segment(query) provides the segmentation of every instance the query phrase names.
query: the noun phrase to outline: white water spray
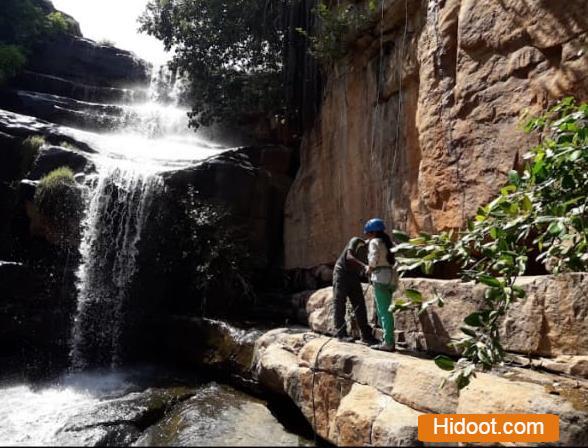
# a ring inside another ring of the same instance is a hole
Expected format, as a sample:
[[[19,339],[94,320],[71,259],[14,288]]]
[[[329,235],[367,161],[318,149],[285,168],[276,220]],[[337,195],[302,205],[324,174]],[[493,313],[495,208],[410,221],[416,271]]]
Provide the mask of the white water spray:
[[[188,129],[187,111],[180,108],[174,103],[160,104],[152,86],[151,100],[145,104],[124,106],[130,111],[121,117],[117,133],[103,134],[75,131],[77,138],[84,140],[100,152],[94,160],[98,174],[87,181],[86,213],[82,226],[83,235],[80,247],[81,262],[77,274],[77,305],[71,335],[70,360],[72,369],[77,372],[93,366],[118,366],[121,362],[121,343],[126,315],[125,307],[137,268],[137,258],[143,230],[153,211],[153,203],[164,188],[160,172],[187,166],[219,152],[220,147],[207,142]],[[175,88],[167,99],[178,96]],[[158,82],[155,78],[152,85]]]

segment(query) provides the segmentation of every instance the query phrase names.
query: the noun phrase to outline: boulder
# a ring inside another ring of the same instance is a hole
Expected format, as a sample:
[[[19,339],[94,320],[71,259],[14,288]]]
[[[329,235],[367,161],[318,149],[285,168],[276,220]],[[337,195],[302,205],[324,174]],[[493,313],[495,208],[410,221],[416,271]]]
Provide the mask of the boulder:
[[[75,173],[91,173],[95,171],[94,163],[83,153],[74,149],[70,149],[58,146],[45,146],[40,151],[31,170],[27,176],[29,180],[38,180],[55,169],[62,167],[69,167]]]
[[[36,48],[27,68],[31,71],[61,78],[78,83],[102,87],[124,88],[137,85],[144,85],[148,83],[150,67],[143,61],[130,52],[107,45],[103,45],[88,39],[72,35],[60,35],[44,41]]]
[[[588,280],[588,273],[572,273],[552,276],[521,277],[517,283],[528,293],[526,298],[512,305],[501,326],[502,344],[508,352],[533,356],[555,357],[560,355],[579,356],[588,356],[588,305],[585,300],[585,291]],[[452,280],[416,279],[406,278],[401,280],[399,290],[394,294],[395,299],[402,299],[404,288],[417,289],[427,299],[437,294],[444,298],[446,304],[442,307],[431,306],[421,315],[412,311],[398,312],[395,317],[395,328],[398,341],[404,343],[411,350],[453,354],[447,344],[463,337],[460,329],[464,318],[484,305],[484,286]],[[306,306],[309,325],[315,331],[325,334],[335,335],[332,287],[316,291],[308,300]],[[364,284],[366,304],[370,321],[374,324],[376,320],[372,287]],[[582,371],[580,366],[574,370]]]
[[[15,90],[1,90],[0,95],[0,103],[4,109],[17,113],[30,116],[53,123],[67,126],[97,131],[114,130],[125,125],[127,117],[127,111],[123,106],[105,105],[80,101],[65,97],[36,92]]]
[[[318,337],[314,334],[290,329],[276,329],[265,334],[256,342],[254,366],[257,377],[262,385],[289,397],[301,410],[320,436],[337,445],[348,446],[385,446],[396,445],[411,446],[417,444],[417,428],[418,416],[423,413],[552,413],[560,416],[561,444],[566,445],[580,445],[588,443],[588,382],[564,378],[544,373],[530,372],[520,369],[507,369],[490,373],[479,373],[469,386],[459,392],[452,382],[447,382],[448,373],[436,367],[432,360],[413,357],[405,354],[379,352],[359,344],[342,343],[332,338]]]
[[[4,142],[16,142],[20,143],[29,136],[43,136],[47,142],[57,145],[67,143],[84,152],[91,153],[96,153],[88,144],[78,140],[68,133],[67,129],[58,126],[52,123],[33,117],[0,109],[0,134]],[[9,157],[8,152],[0,139],[0,157]],[[16,149],[20,152],[20,146]]]
[[[283,208],[287,192],[291,182],[290,174],[293,162],[293,151],[289,148],[278,146],[266,147],[246,147],[224,152],[190,168],[164,173],[163,177],[169,193],[173,195],[183,195],[191,188],[200,199],[217,201],[226,205],[230,208],[236,224],[247,229],[253,253],[261,268],[278,268],[281,259]]]
[[[154,343],[160,345],[165,359],[174,363],[188,367],[215,369],[222,372],[233,374],[245,379],[251,379],[251,366],[255,343],[262,333],[254,328],[240,328],[225,322],[211,319],[176,316],[172,316],[168,320],[156,322],[157,334],[165,336]]]

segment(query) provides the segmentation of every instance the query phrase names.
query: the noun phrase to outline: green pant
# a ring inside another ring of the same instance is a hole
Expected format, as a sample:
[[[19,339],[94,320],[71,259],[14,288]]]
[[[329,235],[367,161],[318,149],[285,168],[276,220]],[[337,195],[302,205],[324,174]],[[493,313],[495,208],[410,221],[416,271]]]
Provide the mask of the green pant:
[[[379,321],[384,333],[384,340],[387,344],[392,345],[394,344],[394,318],[389,309],[392,299],[392,294],[395,288],[393,284],[373,283],[376,301],[376,307]]]

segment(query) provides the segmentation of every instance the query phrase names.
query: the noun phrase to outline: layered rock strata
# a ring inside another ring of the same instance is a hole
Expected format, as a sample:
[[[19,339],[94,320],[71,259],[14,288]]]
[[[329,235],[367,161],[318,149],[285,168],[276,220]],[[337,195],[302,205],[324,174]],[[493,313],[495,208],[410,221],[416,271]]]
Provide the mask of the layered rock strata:
[[[182,334],[182,349],[175,352],[184,363],[192,358],[194,365],[214,367],[254,379],[259,387],[293,402],[320,437],[340,446],[412,446],[420,444],[417,437],[418,416],[427,413],[552,413],[560,416],[561,445],[585,445],[588,441],[588,381],[515,367],[497,369],[491,373],[479,373],[469,386],[460,391],[448,379],[449,373],[437,368],[432,360],[402,352],[392,354],[373,350],[361,344],[342,343],[333,338],[324,337],[301,328],[281,328],[262,333],[257,330],[239,330],[212,320],[191,320],[179,318],[170,324]],[[197,341],[208,346],[204,351],[195,349]],[[177,346],[177,339],[169,338],[170,350]]]

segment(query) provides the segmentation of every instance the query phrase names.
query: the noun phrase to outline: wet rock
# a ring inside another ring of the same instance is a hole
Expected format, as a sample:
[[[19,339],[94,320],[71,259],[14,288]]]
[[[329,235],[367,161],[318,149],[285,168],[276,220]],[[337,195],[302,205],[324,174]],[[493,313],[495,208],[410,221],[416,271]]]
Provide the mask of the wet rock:
[[[89,413],[74,417],[64,426],[63,431],[68,432],[76,432],[94,427],[121,425],[132,425],[137,428],[144,429],[150,426],[162,418],[166,411],[176,404],[190,397],[194,393],[193,389],[181,387],[160,389],[152,388],[142,392],[131,393],[121,398],[109,400],[95,406]]]
[[[24,158],[20,146],[21,140],[14,136],[0,131],[0,182],[6,182],[15,180],[24,174],[23,171],[23,163]]]
[[[281,253],[283,210],[285,200],[291,181],[289,173],[293,165],[293,151],[289,148],[278,146],[270,147],[250,147],[227,151],[217,156],[212,157],[194,167],[170,172],[164,174],[164,181],[172,195],[185,195],[189,188],[195,191],[199,199],[218,201],[228,206],[231,210],[236,226],[245,227],[256,263],[261,269],[272,268],[276,269],[280,265]]]
[[[3,139],[8,137],[20,143],[29,136],[43,136],[47,142],[56,145],[61,145],[65,142],[70,144],[82,151],[90,153],[96,153],[89,145],[76,139],[66,132],[67,130],[49,122],[30,116],[20,114],[0,109],[0,132],[4,135]],[[4,151],[0,149],[0,156],[4,157]]]
[[[141,432],[131,425],[122,423],[124,424],[116,424],[92,427],[76,430],[72,430],[60,431],[55,438],[55,442],[64,446],[87,446],[91,447],[106,446],[124,447],[130,445],[141,436]]]
[[[124,123],[125,109],[121,106],[84,102],[65,97],[28,91],[14,90],[2,90],[0,94],[0,105],[5,109],[17,113],[36,117],[43,120],[62,125],[98,131],[111,130],[117,129]]]
[[[190,367],[201,367],[212,368],[225,373],[231,373],[245,379],[251,379],[251,366],[253,358],[255,342],[263,332],[255,329],[242,329],[225,322],[211,319],[181,317],[177,316],[171,318],[165,328],[161,330],[165,335],[165,351],[170,359],[174,362]]]
[[[147,84],[149,80],[149,66],[130,52],[106,45],[102,45],[91,40],[70,35],[61,35],[51,39],[47,39],[37,48],[30,59],[29,70],[47,75],[55,76],[72,81],[96,86],[109,87],[126,87],[139,84]]]
[[[263,403],[229,388],[213,384],[200,391],[192,398],[173,409],[163,420],[147,430],[134,445],[139,446],[299,446],[307,445],[308,442],[285,430],[278,422]]]
[[[85,102],[98,103],[111,103],[109,104],[139,102],[147,100],[147,95],[145,90],[137,89],[127,89],[95,86],[84,83],[74,82],[60,77],[29,71],[25,71],[14,80],[10,85],[20,90],[39,92],[74,99]]]
[[[27,176],[29,180],[38,180],[52,171],[61,167],[70,167],[74,173],[89,173],[94,172],[95,168],[94,164],[86,155],[79,151],[58,146],[47,146],[42,148],[35,161],[33,168]]]

